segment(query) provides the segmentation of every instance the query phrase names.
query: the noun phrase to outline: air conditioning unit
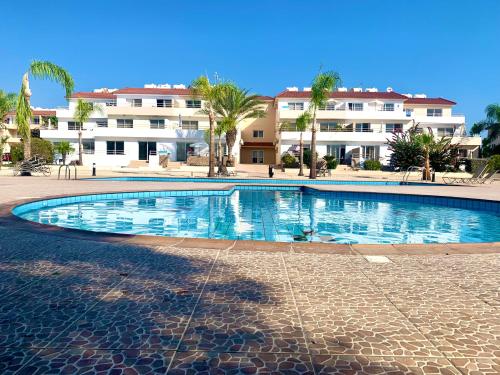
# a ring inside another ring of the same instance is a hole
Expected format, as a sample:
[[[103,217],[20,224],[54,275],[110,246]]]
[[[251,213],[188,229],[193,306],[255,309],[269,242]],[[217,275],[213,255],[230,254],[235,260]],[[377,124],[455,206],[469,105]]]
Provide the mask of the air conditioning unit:
[[[366,92],[378,92],[378,89],[376,88],[366,88]]]
[[[166,84],[160,84],[156,87],[167,89],[170,89],[171,87],[171,85],[169,84],[164,83]]]
[[[156,88],[157,86],[156,84],[152,83],[150,84],[144,84],[144,88]]]
[[[417,98],[427,98],[427,95],[425,94],[415,94],[414,97]]]
[[[109,91],[108,88],[97,88],[99,89],[94,89],[93,92],[96,93],[107,93]]]
[[[362,88],[356,87],[357,88],[353,88],[352,91],[355,92],[362,92],[363,91]]]
[[[340,87],[336,90],[339,92],[346,92],[349,90],[345,87]]]
[[[408,97],[406,98],[411,98],[414,96],[412,94],[406,93],[407,94],[403,94],[401,95]]]
[[[298,91],[298,87],[286,87],[286,91],[298,92],[296,91]]]
[[[305,87],[304,86],[303,91],[307,92],[311,91],[311,87]]]
[[[172,86],[174,87],[172,88],[177,89],[184,89],[187,87],[183,84],[177,84]]]
[[[386,90],[386,92],[393,92],[393,88],[391,87],[387,87]]]

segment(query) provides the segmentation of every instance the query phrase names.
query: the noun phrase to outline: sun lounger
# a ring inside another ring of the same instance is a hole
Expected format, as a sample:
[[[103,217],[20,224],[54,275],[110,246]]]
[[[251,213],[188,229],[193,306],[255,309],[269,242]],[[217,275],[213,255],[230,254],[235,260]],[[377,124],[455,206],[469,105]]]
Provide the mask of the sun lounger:
[[[449,177],[445,175],[444,174],[442,178],[443,180],[446,184],[453,184],[460,183],[465,184],[478,183],[474,181],[476,181],[479,179],[486,173],[487,169],[487,165],[485,165],[481,168],[478,168],[472,175],[471,177]]]

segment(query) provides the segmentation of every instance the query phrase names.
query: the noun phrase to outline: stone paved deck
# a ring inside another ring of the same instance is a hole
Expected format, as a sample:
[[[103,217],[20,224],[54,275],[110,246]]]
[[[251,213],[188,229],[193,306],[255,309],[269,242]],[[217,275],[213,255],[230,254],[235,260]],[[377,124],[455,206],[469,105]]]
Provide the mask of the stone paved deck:
[[[139,238],[105,238],[54,232],[19,226],[0,219],[0,374],[86,373],[119,374],[152,373],[188,374],[203,373],[370,374],[500,374],[500,247],[496,244],[475,245],[465,250],[461,244],[432,249],[424,246],[368,246],[336,247],[308,244],[301,246],[277,245],[267,243],[176,239],[168,241],[143,241]],[[56,183],[49,182],[44,186],[26,186],[23,194],[3,195],[4,209],[7,203],[26,194],[53,195],[58,192]],[[390,263],[369,263],[363,254],[385,254]],[[76,192],[83,188],[77,183],[64,187],[65,193]]]

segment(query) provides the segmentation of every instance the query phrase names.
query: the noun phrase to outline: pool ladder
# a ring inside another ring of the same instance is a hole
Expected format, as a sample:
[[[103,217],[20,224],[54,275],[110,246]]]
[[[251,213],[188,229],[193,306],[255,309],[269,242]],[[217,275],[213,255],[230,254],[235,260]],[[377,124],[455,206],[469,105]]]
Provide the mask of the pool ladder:
[[[425,180],[423,180],[423,171],[424,167],[416,166],[412,166],[408,168],[403,176],[401,183],[402,184],[408,184],[409,180],[410,177],[412,172],[420,172],[420,181],[423,181],[428,182]],[[431,168],[430,170],[431,174],[431,176],[434,172],[435,171]]]

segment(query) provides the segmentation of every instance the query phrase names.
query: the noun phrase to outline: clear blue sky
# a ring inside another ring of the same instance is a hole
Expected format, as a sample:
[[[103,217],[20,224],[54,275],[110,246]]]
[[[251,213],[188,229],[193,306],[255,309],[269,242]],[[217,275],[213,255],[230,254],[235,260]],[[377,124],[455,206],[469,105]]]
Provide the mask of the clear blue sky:
[[[338,71],[347,87],[393,87],[397,92],[424,93],[430,96],[441,96],[459,102],[455,112],[466,114],[469,125],[483,117],[483,110],[487,104],[500,101],[500,0],[466,0],[322,1],[303,0],[277,1],[163,1],[159,0],[51,1],[5,1],[2,6],[0,61],[0,89],[18,92],[22,74],[32,59],[47,59],[63,66],[74,76],[77,91],[103,87],[141,86],[145,83],[188,83],[199,74],[216,72],[222,77],[233,80],[242,86],[264,95],[275,95],[287,86],[308,86],[320,66]],[[33,82],[33,104],[37,106],[53,106],[64,105],[63,91],[52,83]]]

